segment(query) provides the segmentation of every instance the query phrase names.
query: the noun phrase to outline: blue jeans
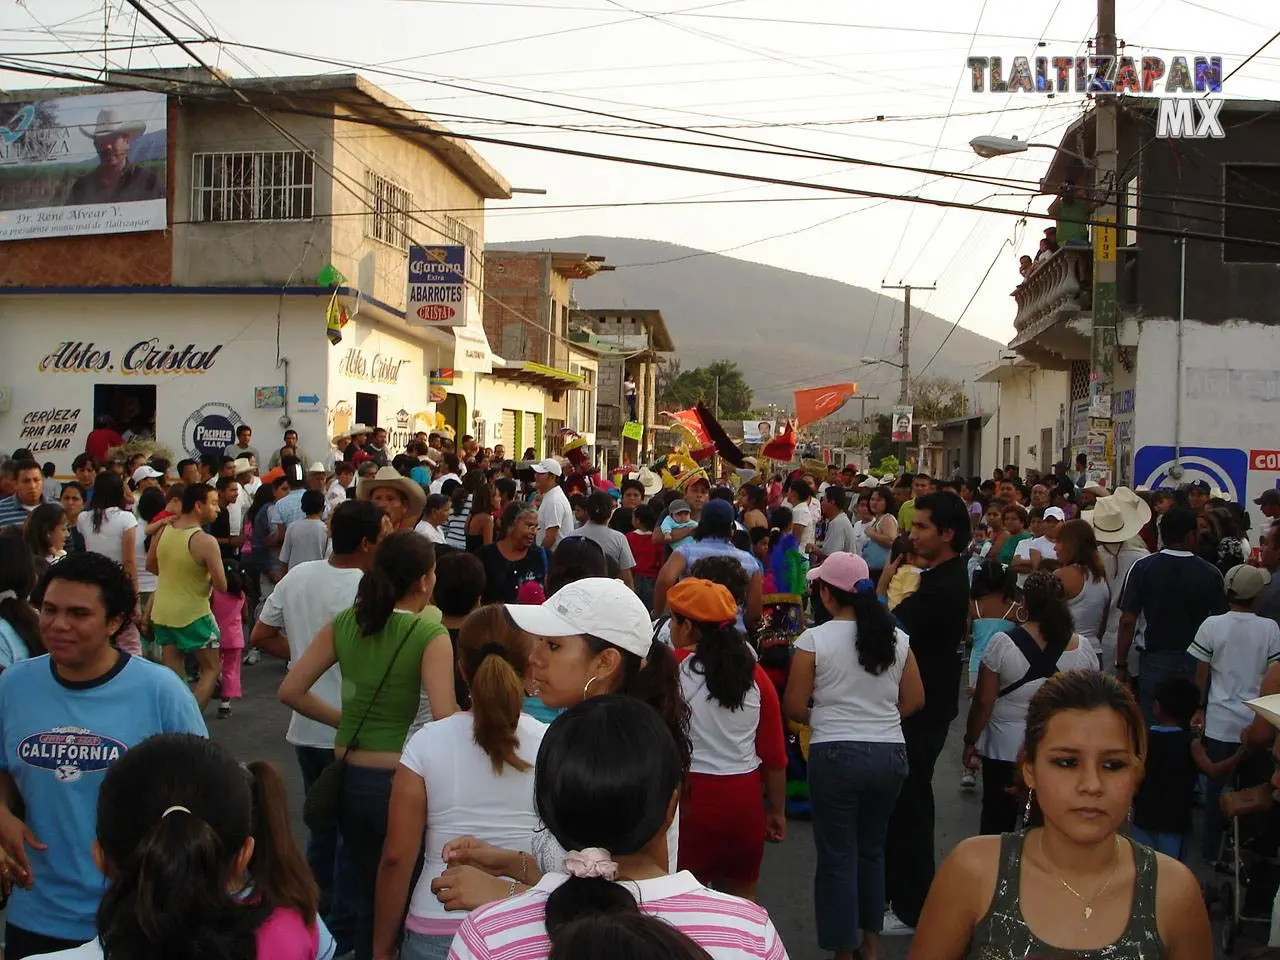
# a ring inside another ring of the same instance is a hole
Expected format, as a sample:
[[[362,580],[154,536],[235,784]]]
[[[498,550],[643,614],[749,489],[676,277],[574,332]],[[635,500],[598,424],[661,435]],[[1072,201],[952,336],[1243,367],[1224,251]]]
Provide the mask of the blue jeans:
[[[400,951],[399,960],[447,960],[451,944],[454,938],[450,936],[430,936],[406,930],[405,938]]]
[[[1194,679],[1196,661],[1185,652],[1173,650],[1146,650],[1141,653],[1139,666],[1138,691],[1139,702],[1148,726],[1155,722],[1154,714],[1155,692],[1159,684],[1166,679],[1175,678]]]
[[[388,809],[394,770],[348,765],[344,773],[338,811],[338,826],[351,868],[353,896],[348,906],[353,916],[353,947],[356,960],[372,960],[372,937],[376,880],[388,823]]]
[[[1202,831],[1201,856],[1207,862],[1212,863],[1218,859],[1223,831],[1227,821],[1220,808],[1219,798],[1226,784],[1226,779],[1216,779],[1205,776],[1204,816]],[[1238,742],[1234,743],[1213,739],[1206,736],[1202,742],[1209,760],[1216,763],[1233,756],[1240,746]]]
[[[1166,832],[1151,832],[1130,824],[1128,828],[1128,833],[1131,839],[1150,848],[1180,861],[1184,861],[1186,856],[1190,834],[1182,834]]]
[[[886,903],[885,882],[885,842],[890,816],[909,768],[905,743],[855,742],[830,742],[811,745],[808,772],[817,862],[814,884],[814,898],[818,944],[823,951],[856,951],[861,939],[860,931],[880,932]]]
[[[331,830],[310,833],[306,848],[306,858],[316,880],[320,895],[319,912],[336,941],[339,955],[351,949],[353,934],[353,915],[350,905],[354,899],[354,889],[351,881],[352,873],[337,827]],[[322,771],[334,758],[333,749],[302,746],[294,746],[305,790],[309,790]]]

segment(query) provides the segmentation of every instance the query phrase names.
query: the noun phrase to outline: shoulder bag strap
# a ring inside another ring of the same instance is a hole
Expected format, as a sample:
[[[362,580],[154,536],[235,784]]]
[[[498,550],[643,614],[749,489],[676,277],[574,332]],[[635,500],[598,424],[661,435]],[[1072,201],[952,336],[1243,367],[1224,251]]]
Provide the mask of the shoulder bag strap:
[[[370,699],[369,703],[347,746],[348,751],[358,749],[358,737],[361,730],[370,713],[378,695],[388,679],[393,667],[409,638],[417,628],[420,622],[416,615],[411,625],[405,632],[379,683]]]
[[[1003,697],[1009,695],[1025,684],[1053,676],[1058,671],[1057,662],[1062,653],[1061,649],[1046,648],[1042,649],[1025,629],[1019,626],[1012,629],[1008,634],[1028,663],[1028,669],[1020,679],[1000,690],[998,696]]]

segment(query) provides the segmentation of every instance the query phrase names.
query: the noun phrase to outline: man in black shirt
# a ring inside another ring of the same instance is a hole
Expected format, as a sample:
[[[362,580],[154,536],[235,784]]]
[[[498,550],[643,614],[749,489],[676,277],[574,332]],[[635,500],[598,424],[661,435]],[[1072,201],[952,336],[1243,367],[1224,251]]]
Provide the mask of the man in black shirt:
[[[1197,518],[1193,509],[1173,506],[1162,518],[1161,531],[1166,548],[1134,562],[1125,579],[1119,606],[1121,613],[1117,640],[1116,673],[1119,679],[1128,680],[1128,658],[1140,616],[1146,619],[1140,661],[1139,700],[1148,723],[1153,722],[1155,688],[1166,678],[1194,678],[1195,660],[1186,652],[1199,628],[1207,617],[1228,612],[1223,576],[1213,565],[1193,554],[1197,539]]]
[[[216,484],[221,509],[218,515],[205,531],[217,540],[223,561],[238,560],[244,541],[243,533],[232,530],[230,508],[238,500],[240,488],[237,480],[233,477],[220,477]]]
[[[914,927],[934,876],[934,802],[932,782],[936,761],[944,746],[951,721],[957,716],[962,660],[960,650],[966,636],[969,584],[964,555],[971,537],[970,516],[962,499],[951,491],[942,491],[917,498],[910,536],[916,553],[927,564],[916,592],[902,601],[894,611],[908,634],[925,689],[925,707],[901,721],[910,768],[891,817],[886,844],[886,893],[899,925],[887,917],[886,933],[907,932],[901,926]]]

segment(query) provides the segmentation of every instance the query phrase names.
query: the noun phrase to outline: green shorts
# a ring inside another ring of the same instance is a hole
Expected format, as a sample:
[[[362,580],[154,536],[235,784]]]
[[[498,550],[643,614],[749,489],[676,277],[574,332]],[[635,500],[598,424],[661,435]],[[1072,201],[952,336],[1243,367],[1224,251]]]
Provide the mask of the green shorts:
[[[182,627],[176,627],[157,624],[152,625],[155,642],[162,646],[175,645],[180,653],[186,654],[205,649],[219,649],[220,636],[216,622],[212,615],[206,615]]]

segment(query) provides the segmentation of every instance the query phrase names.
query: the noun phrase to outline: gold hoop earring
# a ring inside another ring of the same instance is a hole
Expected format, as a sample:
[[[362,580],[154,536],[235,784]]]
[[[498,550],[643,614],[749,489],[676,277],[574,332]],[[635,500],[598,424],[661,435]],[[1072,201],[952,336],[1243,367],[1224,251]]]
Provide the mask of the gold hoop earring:
[[[597,676],[592,676],[587,682],[584,687],[582,695],[583,701],[589,697],[589,690],[592,684],[598,680]]]
[[[1022,624],[1026,623],[1028,620],[1028,614],[1024,604],[1019,604],[1015,612],[1015,619],[1017,623]]]

